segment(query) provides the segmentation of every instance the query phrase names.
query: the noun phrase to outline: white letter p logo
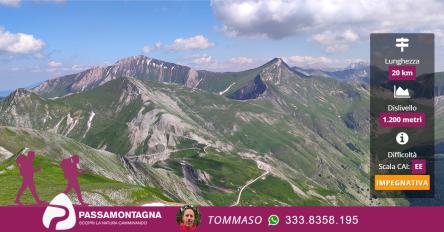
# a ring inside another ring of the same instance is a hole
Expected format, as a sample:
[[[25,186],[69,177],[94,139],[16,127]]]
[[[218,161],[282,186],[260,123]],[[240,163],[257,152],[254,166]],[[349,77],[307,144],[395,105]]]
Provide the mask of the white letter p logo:
[[[74,227],[76,222],[76,217],[73,205],[66,194],[60,193],[50,202],[44,213],[42,220],[43,224],[47,229],[58,230],[66,230],[70,229]]]

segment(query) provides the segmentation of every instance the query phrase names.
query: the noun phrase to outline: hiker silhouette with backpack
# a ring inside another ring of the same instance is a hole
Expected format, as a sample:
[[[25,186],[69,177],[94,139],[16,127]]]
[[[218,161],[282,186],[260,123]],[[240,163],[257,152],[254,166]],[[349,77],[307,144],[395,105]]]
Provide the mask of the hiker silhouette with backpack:
[[[79,164],[80,158],[78,155],[73,155],[69,157],[64,159],[60,162],[60,166],[63,170],[64,172],[64,176],[67,181],[67,186],[64,192],[66,194],[67,194],[72,190],[70,189],[74,189],[77,195],[77,197],[81,205],[87,205],[83,200],[80,188],[78,181],[79,171],[78,173],[77,165]]]
[[[34,173],[39,172],[40,172],[41,168],[40,167],[36,169],[34,168],[33,164],[35,157],[35,152],[33,151],[29,151],[27,155],[23,154],[21,154],[17,157],[16,162],[16,163],[20,170],[20,174],[22,177],[22,184],[17,193],[15,203],[19,205],[23,205],[21,204],[20,199],[22,195],[28,187],[33,197],[38,204],[42,204],[47,203],[40,199],[36,191],[36,189],[33,177],[34,177]]]

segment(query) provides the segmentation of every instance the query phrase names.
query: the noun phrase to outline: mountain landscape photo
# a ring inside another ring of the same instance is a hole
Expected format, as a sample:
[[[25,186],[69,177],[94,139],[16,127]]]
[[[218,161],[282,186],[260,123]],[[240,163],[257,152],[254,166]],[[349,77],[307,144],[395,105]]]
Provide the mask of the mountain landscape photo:
[[[360,206],[429,205],[444,204],[439,193],[436,199],[370,198],[370,68],[367,51],[368,39],[360,29],[342,25],[335,32],[326,23],[331,17],[304,15],[317,23],[311,24],[296,14],[276,21],[272,6],[256,12],[265,16],[245,18],[235,1],[215,1],[208,2],[85,2],[41,3],[23,2],[15,6],[0,6],[0,16],[11,12],[10,18],[0,22],[0,205],[13,205],[22,178],[16,160],[19,155],[33,150],[37,154],[34,166],[42,169],[34,175],[37,191],[43,200],[48,201],[66,188],[66,182],[59,162],[72,154],[80,155],[79,181],[85,202],[90,205],[177,205],[192,204],[206,206]],[[440,117],[444,112],[442,73],[436,72],[435,77],[436,139],[437,153],[442,153],[444,125]],[[381,23],[376,20],[361,22],[376,32]],[[25,191],[22,201],[25,205],[35,203],[30,193]],[[443,154],[436,154],[437,173],[444,164]],[[437,177],[437,193],[444,192],[444,182]],[[18,24],[18,20],[26,15],[35,19]],[[68,195],[74,203],[79,203],[73,191]],[[257,32],[257,27],[268,28]],[[291,25],[300,29],[294,32]]]
[[[79,73],[49,80],[32,89],[18,89],[5,98],[0,106],[2,130],[6,136],[1,145],[6,153],[3,158],[7,164],[24,147],[52,137],[41,149],[33,148],[39,153],[48,155],[47,159],[60,160],[64,152],[85,154],[81,157],[90,163],[81,163],[91,174],[128,184],[155,189],[171,202],[190,202],[207,205],[314,205],[371,204],[365,193],[368,186],[366,168],[368,147],[366,133],[370,125],[358,121],[367,121],[368,91],[331,78],[319,77],[301,77],[288,66],[282,59],[276,58],[259,67],[245,71],[223,73],[195,70],[188,67],[165,62],[144,56],[134,56],[117,61],[114,65],[92,68]],[[127,188],[114,189],[116,195],[127,194]],[[345,178],[349,172],[355,173],[357,178]],[[118,199],[109,199],[110,204]]]

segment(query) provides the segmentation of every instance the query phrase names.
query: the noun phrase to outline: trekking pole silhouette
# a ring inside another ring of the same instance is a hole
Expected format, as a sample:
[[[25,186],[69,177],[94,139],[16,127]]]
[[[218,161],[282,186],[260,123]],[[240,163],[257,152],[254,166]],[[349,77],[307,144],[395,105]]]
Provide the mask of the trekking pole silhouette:
[[[73,155],[67,158],[66,158],[61,161],[60,165],[64,172],[64,176],[67,181],[67,186],[64,192],[66,194],[67,194],[73,189],[75,190],[77,197],[81,205],[87,205],[83,200],[80,188],[78,181],[79,171],[78,173],[77,165],[79,164],[80,158],[78,155]]]
[[[22,177],[22,184],[17,193],[15,203],[19,205],[23,205],[20,201],[20,199],[27,187],[30,191],[33,197],[38,204],[41,204],[46,203],[40,199],[36,191],[36,189],[33,177],[35,172],[39,172],[41,169],[40,167],[36,169],[34,168],[33,164],[35,157],[35,152],[33,151],[29,151],[27,155],[27,157],[25,154],[21,154],[17,157],[16,162],[16,163],[20,170],[20,174]]]

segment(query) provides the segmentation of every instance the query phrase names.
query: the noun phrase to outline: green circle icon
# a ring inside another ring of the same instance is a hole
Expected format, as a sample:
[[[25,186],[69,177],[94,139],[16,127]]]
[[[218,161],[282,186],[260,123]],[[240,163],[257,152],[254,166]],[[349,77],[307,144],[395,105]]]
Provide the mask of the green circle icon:
[[[277,225],[279,222],[279,217],[276,215],[270,215],[268,219],[268,223],[269,227],[271,225]]]

